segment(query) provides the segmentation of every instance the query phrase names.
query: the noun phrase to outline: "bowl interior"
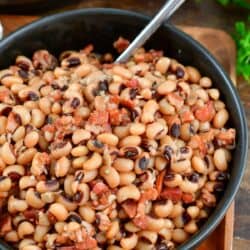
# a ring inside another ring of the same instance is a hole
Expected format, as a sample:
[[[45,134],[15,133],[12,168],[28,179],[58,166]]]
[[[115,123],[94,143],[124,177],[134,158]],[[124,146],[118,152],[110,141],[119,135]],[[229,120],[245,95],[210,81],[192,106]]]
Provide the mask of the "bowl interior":
[[[132,40],[150,19],[142,15],[131,12],[111,9],[86,9],[84,10],[79,10],[48,17],[31,24],[17,31],[5,39],[0,44],[0,69],[7,67],[13,63],[16,56],[22,54],[30,57],[36,49],[47,49],[52,53],[56,55],[65,50],[80,49],[89,43],[93,43],[97,52],[111,52],[115,53],[112,46],[113,42],[120,36]],[[247,130],[245,116],[237,93],[231,82],[218,64],[208,52],[200,45],[188,36],[183,33],[172,26],[166,24],[160,28],[146,44],[146,48],[163,49],[167,56],[175,58],[185,65],[191,65],[196,67],[200,70],[202,74],[211,77],[216,87],[220,89],[223,98],[230,112],[232,126],[236,128],[237,132],[237,146],[233,154],[233,160],[231,164],[231,177],[224,194],[217,207],[208,220],[193,237],[178,249],[190,249],[195,246],[211,232],[223,217],[233,198],[239,186],[240,181],[242,177],[246,161],[247,143]]]

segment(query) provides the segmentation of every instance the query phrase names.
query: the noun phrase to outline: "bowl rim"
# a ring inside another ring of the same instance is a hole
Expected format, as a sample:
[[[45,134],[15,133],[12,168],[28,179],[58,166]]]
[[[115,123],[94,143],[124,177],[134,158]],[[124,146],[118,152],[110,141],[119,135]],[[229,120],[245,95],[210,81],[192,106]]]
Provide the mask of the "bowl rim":
[[[177,248],[180,249],[191,249],[196,246],[210,234],[221,221],[232,202],[239,188],[246,167],[248,147],[248,131],[247,122],[243,106],[237,91],[228,75],[216,59],[210,53],[206,48],[193,38],[176,27],[165,22],[162,26],[167,29],[170,29],[175,35],[191,44],[195,49],[197,53],[201,53],[213,66],[215,71],[217,71],[223,79],[223,84],[227,86],[232,97],[233,101],[236,105],[235,109],[240,121],[240,131],[236,132],[240,134],[241,141],[238,141],[241,147],[241,155],[236,176],[235,177],[235,182],[231,186],[227,199],[221,204],[221,199],[218,205],[220,205],[217,209],[217,213],[212,213],[209,217],[207,222],[200,228],[198,232],[191,237],[184,243]],[[46,16],[30,23],[12,32],[1,41],[0,42],[0,49],[2,49],[18,37],[27,31],[34,29],[38,26],[51,23],[52,21],[68,18],[77,15],[114,15],[129,16],[149,21],[152,17],[136,12],[127,10],[110,8],[86,8],[82,9],[72,10]],[[225,190],[229,189],[228,185]]]

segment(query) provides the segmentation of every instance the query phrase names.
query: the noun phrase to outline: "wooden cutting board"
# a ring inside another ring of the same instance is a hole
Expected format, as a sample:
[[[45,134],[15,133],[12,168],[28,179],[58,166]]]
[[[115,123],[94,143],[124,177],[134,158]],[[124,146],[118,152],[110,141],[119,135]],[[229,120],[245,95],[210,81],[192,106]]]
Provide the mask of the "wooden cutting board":
[[[205,46],[216,58],[221,64],[228,73],[235,84],[236,84],[235,64],[236,50],[235,45],[232,39],[228,34],[221,30],[209,28],[182,26],[178,27],[193,37]],[[214,231],[196,250],[232,250],[233,239],[234,221],[234,204],[232,204],[221,223]],[[3,24],[4,28],[4,34],[6,35],[11,32],[23,25],[29,23],[34,20],[38,18],[34,16],[18,16],[0,15],[0,20]]]

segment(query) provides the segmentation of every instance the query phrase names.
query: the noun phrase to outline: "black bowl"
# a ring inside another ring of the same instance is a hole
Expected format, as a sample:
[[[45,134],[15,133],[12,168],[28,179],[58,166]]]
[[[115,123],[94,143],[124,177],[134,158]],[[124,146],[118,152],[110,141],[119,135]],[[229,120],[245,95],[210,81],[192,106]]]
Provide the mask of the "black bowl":
[[[65,50],[72,49],[80,49],[89,43],[93,43],[97,51],[101,53],[106,52],[113,52],[112,43],[121,35],[124,37],[132,40],[147,23],[151,19],[143,15],[127,11],[111,9],[83,9],[63,13],[46,17],[18,30],[0,42],[0,69],[7,67],[13,63],[16,56],[20,54],[31,56],[34,51],[38,49],[47,49],[51,52],[56,55]],[[201,227],[199,231],[178,249],[192,249],[209,235],[224,216],[238,189],[241,181],[246,163],[248,143],[247,129],[247,125],[243,109],[237,92],[229,78],[215,59],[210,54],[208,51],[190,37],[171,25],[165,24],[157,31],[146,45],[147,48],[163,49],[167,55],[180,61],[181,63],[195,66],[200,70],[202,74],[211,77],[215,85],[221,92],[222,97],[225,102],[230,113],[231,121],[231,125],[236,128],[237,134],[236,148],[233,153],[233,160],[231,164],[231,177],[228,183],[223,196],[215,209],[205,224]],[[0,249],[6,249],[5,247],[0,245]]]

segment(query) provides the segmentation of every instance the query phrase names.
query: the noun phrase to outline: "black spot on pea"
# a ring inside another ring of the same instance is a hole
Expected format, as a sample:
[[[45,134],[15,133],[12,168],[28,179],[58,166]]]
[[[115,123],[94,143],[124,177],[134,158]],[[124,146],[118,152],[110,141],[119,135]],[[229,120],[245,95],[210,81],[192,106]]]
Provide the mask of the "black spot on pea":
[[[156,250],[169,250],[169,247],[164,243],[160,243],[156,245]]]
[[[75,57],[72,57],[67,59],[68,65],[68,67],[74,67],[80,65],[81,62],[79,58]]]
[[[142,157],[139,161],[139,168],[142,170],[146,170],[149,163],[149,159],[145,158],[147,157]]]
[[[102,80],[104,81],[100,81],[99,84],[99,90],[101,91],[108,92],[108,81],[106,80]]]
[[[29,75],[28,72],[22,69],[18,70],[18,72],[19,76],[23,78],[23,79],[27,79]]]
[[[138,93],[138,89],[134,88],[131,88],[129,92],[129,95],[132,100],[135,99],[135,98]]]
[[[93,144],[96,148],[103,148],[104,146],[105,145],[101,142],[97,140],[95,140],[94,139]]]
[[[81,224],[82,221],[80,216],[79,216],[75,214],[70,214],[67,219],[67,222],[76,222],[80,224]]]
[[[189,177],[188,175],[188,179],[190,182],[197,183],[199,180],[199,174],[198,173],[195,173],[191,174]]]
[[[28,95],[28,99],[32,101],[36,101],[40,98],[39,97],[35,92],[29,92]]]
[[[176,71],[176,74],[177,78],[183,78],[185,74],[184,70],[182,69],[184,68],[178,67]]]
[[[175,123],[174,123],[171,128],[170,131],[171,135],[176,138],[178,138],[180,135],[180,125]]]
[[[74,97],[71,103],[71,107],[75,109],[76,108],[80,105],[80,100],[78,98]]]
[[[163,154],[166,160],[170,161],[172,157],[173,151],[173,150],[170,146],[166,146],[164,149],[164,150]]]
[[[184,146],[185,147],[181,147],[180,150],[180,152],[184,154],[189,153],[189,148]]]
[[[226,181],[228,178],[229,177],[227,173],[221,172],[219,172],[216,178],[217,181]]]
[[[182,219],[184,224],[186,224],[191,221],[191,216],[186,212],[185,211],[182,215]]]
[[[73,201],[78,203],[79,202],[83,199],[84,195],[82,192],[77,192],[73,197]]]

